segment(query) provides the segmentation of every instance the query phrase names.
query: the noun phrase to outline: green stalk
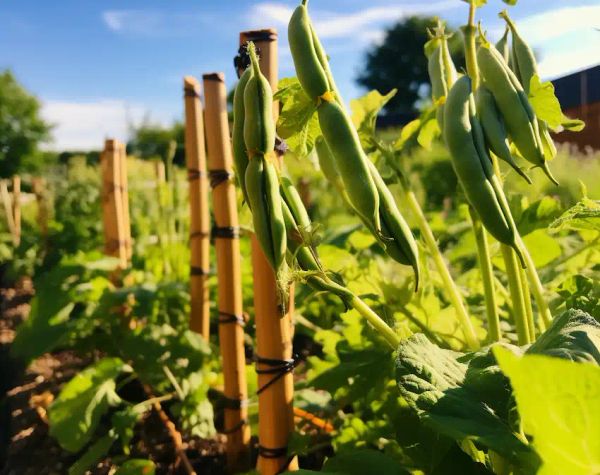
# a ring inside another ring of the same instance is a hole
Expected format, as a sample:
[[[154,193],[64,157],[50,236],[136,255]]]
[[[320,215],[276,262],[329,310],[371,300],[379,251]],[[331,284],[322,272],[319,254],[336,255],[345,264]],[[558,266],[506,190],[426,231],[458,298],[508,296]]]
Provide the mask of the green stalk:
[[[519,265],[515,255],[513,249],[507,245],[501,244],[501,248],[506,267],[506,271],[507,275],[512,302],[514,321],[517,332],[519,345],[523,345],[531,343],[524,300],[522,290],[523,290],[520,277]]]
[[[469,5],[469,11],[468,24],[462,27],[464,38],[465,56],[467,69],[467,73],[472,81],[472,91],[476,90],[479,84],[479,72],[476,57],[476,48],[475,35],[476,31],[475,22],[475,15],[476,7],[474,1],[471,1]]]
[[[543,323],[545,327],[551,326],[552,316],[547,302],[544,296],[544,289],[531,256],[527,248],[519,235],[519,246],[521,247],[523,256],[527,267],[526,271],[534,298],[541,317],[540,323]]]
[[[427,247],[433,259],[437,269],[441,277],[449,299],[455,310],[463,331],[464,336],[468,346],[473,350],[479,349],[480,345],[473,326],[458,289],[450,274],[431,229],[414,193],[403,185],[402,188],[407,202],[416,220]]]
[[[531,298],[531,294],[529,285],[527,281],[527,277],[524,269],[519,266],[520,277],[521,281],[525,307],[528,325],[529,334],[531,341],[535,341],[536,337],[535,324],[533,316],[533,312]],[[543,322],[539,319],[539,324],[543,326]]]
[[[501,340],[500,320],[498,315],[493,272],[486,233],[476,212],[469,206],[469,211],[477,245],[479,262],[484,289],[488,327],[488,332],[489,342],[497,342]]]
[[[394,330],[390,327],[362,300],[358,296],[353,296],[348,302],[350,306],[351,306],[361,314],[386,340],[394,350],[397,348],[401,340]]]

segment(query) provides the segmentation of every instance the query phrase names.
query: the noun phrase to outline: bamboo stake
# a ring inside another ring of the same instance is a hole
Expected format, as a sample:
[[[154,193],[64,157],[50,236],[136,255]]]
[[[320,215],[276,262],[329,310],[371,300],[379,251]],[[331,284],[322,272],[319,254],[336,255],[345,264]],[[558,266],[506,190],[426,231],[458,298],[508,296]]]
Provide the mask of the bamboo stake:
[[[225,409],[225,432],[227,436],[227,461],[229,469],[233,471],[248,470],[249,462],[250,428],[247,422],[248,412],[246,403],[248,398],[245,367],[244,331],[242,286],[237,199],[235,186],[231,180],[233,163],[230,140],[227,107],[227,93],[223,73],[203,74],[203,84],[205,100],[205,124],[209,175],[212,189],[215,226],[219,230],[232,230],[226,238],[219,232],[215,234],[215,243],[217,258],[219,329],[219,338],[224,377],[224,394],[229,405]]]
[[[258,360],[257,367],[259,387],[267,389],[259,392],[259,454],[257,469],[261,475],[274,475],[282,471],[299,469],[296,456],[290,459],[287,454],[287,446],[294,430],[293,399],[292,350],[294,298],[293,288],[290,289],[290,300],[287,306],[287,313],[283,316],[277,301],[276,283],[274,274],[255,236],[252,236],[252,254],[256,335]],[[275,91],[278,83],[277,62],[277,33],[275,29],[240,32],[240,45],[253,40],[260,52],[260,65],[263,73],[269,81]],[[274,103],[273,108],[274,117],[278,116],[278,104]],[[283,375],[272,382],[279,373]],[[288,369],[284,374],[282,368]]]
[[[119,150],[120,182],[122,203],[124,236],[126,252],[126,257],[129,264],[132,258],[132,246],[131,229],[129,204],[128,185],[128,173],[127,162],[126,145],[122,143]]]
[[[190,281],[191,306],[190,327],[193,331],[200,333],[205,339],[209,339],[209,298],[207,282],[209,269],[209,235],[210,217],[208,207],[208,181],[206,175],[206,164],[202,109],[199,97],[199,83],[194,77],[184,77],[185,129],[186,165],[188,170],[190,210],[190,242],[191,258]]]
[[[12,206],[12,210],[14,226],[14,241],[16,247],[20,244],[21,236],[21,207],[20,203],[21,189],[21,180],[19,175],[14,175],[12,179],[13,195]]]
[[[14,217],[13,213],[12,200],[8,189],[7,180],[0,180],[0,192],[2,200],[8,228],[11,235],[13,239],[13,245],[15,241],[15,228]]]
[[[119,259],[119,268],[124,269],[127,265],[127,258],[124,240],[122,198],[120,184],[119,147],[119,142],[113,139],[107,139],[105,142],[105,147],[101,157],[101,164],[103,187],[103,215],[105,242],[105,254]]]

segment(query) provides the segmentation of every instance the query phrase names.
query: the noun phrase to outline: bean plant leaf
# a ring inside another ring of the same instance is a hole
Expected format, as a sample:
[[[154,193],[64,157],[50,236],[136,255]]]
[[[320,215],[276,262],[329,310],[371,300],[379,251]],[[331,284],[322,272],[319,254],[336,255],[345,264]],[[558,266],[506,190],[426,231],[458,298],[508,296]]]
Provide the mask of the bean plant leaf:
[[[576,119],[570,119],[563,114],[560,104],[555,94],[555,90],[554,86],[550,81],[542,82],[538,75],[536,74],[531,77],[529,95],[529,100],[538,118],[548,123],[549,127],[555,130],[566,129],[572,131],[581,131],[584,127],[584,122]]]
[[[141,459],[130,459],[120,466],[114,474],[115,475],[154,475],[156,470],[156,466],[151,460]]]
[[[546,196],[541,199],[530,204],[528,207],[521,211],[520,215],[515,216],[519,233],[523,236],[539,229],[544,229],[560,216],[561,212],[561,206],[558,200],[548,196]]]
[[[171,384],[167,378],[162,368],[166,364],[177,379],[183,379],[191,372],[199,370],[210,353],[210,347],[198,334],[189,330],[179,331],[167,324],[159,325],[150,324],[126,333],[122,338],[119,345],[123,359],[131,361],[142,381],[161,391],[172,390]]]
[[[508,5],[512,6],[516,5],[518,0],[501,0]]]
[[[135,426],[142,416],[148,409],[148,407],[144,405],[136,405],[132,406],[127,406],[123,409],[116,412],[111,416],[111,422],[115,435],[118,437],[124,453],[128,455],[130,452],[129,444],[134,435]]]
[[[578,309],[588,313],[597,320],[600,320],[600,279],[586,276],[579,274],[569,276],[566,280],[565,280],[557,287],[556,292],[560,295],[563,300],[564,304],[567,309]]]
[[[565,230],[587,230],[600,231],[600,201],[592,200],[585,196],[582,200],[566,211],[557,219],[550,224],[550,232],[557,232]]]
[[[118,405],[121,401],[115,390],[115,378],[123,372],[130,372],[131,368],[118,358],[104,358],[75,376],[64,386],[59,395],[49,409],[49,416],[50,434],[55,437],[63,448],[71,452],[77,452],[89,442],[102,416],[112,406]]]
[[[179,420],[182,428],[186,433],[202,438],[207,438],[212,436],[216,433],[213,420],[214,416],[213,412],[213,408],[208,398],[208,392],[209,386],[202,371],[198,371],[191,374],[180,382],[184,397],[182,401],[173,405],[172,410]]]
[[[442,349],[433,344],[422,334],[416,334],[400,343],[396,364],[396,379],[401,394],[425,424],[441,433],[458,441],[470,440],[483,445],[500,454],[512,462],[533,469],[537,463],[535,455],[513,432],[506,421],[502,420],[491,407],[480,400],[477,392],[463,385],[469,365],[458,360],[463,354]]]
[[[600,378],[600,368],[596,365],[566,361],[562,359],[539,355],[527,355],[520,357],[498,346],[494,352],[501,368],[510,380],[525,433],[532,437],[532,444],[542,460],[541,469],[536,473],[543,475],[557,474],[588,475],[600,472]]]
[[[432,143],[436,138],[440,136],[441,132],[437,119],[431,118],[424,122],[420,128],[417,138],[418,143],[426,150],[431,150]]]
[[[277,131],[280,137],[286,140],[286,143],[290,149],[299,159],[308,156],[313,149],[317,138],[321,135],[318,119],[316,115],[316,104],[306,95],[297,79],[295,78],[285,78],[280,81],[274,99],[279,100],[282,104],[281,109],[277,123]]]
[[[554,319],[550,328],[537,339],[525,353],[530,354],[542,354],[559,357],[578,362],[590,362],[600,365],[600,324],[588,314],[580,310],[570,309]]]
[[[376,135],[376,120],[378,115],[381,110],[395,95],[398,90],[392,89],[388,94],[382,95],[376,89],[359,98],[351,100],[350,105],[352,113],[352,121],[357,130],[362,145],[365,150],[369,151],[374,148],[374,142]]]

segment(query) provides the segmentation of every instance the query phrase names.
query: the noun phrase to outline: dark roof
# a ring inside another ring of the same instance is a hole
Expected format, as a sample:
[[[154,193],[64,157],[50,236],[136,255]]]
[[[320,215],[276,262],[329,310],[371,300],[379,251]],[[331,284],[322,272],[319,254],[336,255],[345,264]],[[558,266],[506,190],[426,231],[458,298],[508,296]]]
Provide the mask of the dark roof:
[[[556,95],[560,102],[563,109],[569,109],[584,104],[588,104],[596,102],[600,102],[600,65],[581,71],[553,80]]]

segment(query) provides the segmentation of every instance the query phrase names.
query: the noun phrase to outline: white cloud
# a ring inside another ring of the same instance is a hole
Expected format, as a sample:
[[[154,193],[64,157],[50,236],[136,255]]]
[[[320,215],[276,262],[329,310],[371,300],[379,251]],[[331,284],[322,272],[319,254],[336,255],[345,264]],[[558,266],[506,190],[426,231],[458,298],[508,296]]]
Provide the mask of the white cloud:
[[[533,44],[546,42],[552,39],[574,32],[600,28],[600,5],[592,6],[564,7],[529,16],[521,19],[516,18],[515,21],[523,37]]]
[[[311,9],[311,16],[316,30],[321,38],[340,38],[355,37],[361,30],[360,39],[372,41],[381,39],[383,34],[382,25],[386,24],[411,15],[438,13],[453,8],[462,6],[457,0],[443,0],[438,2],[409,4],[394,6],[371,7],[345,14],[341,14]],[[286,26],[294,9],[279,3],[266,2],[256,5],[252,11],[252,17],[260,19],[260,23],[271,22],[279,26]]]
[[[132,105],[122,100],[108,99],[90,102],[75,102],[52,100],[44,102],[42,112],[44,119],[56,125],[53,131],[54,141],[46,147],[53,150],[79,150],[100,149],[105,139],[109,137],[123,140],[127,138],[129,122],[138,122],[144,117],[144,109],[138,105]]]
[[[196,13],[176,13],[159,10],[131,9],[126,9],[122,10],[109,10],[102,12],[102,20],[109,29],[117,33],[156,37],[171,36],[184,36],[198,30],[198,28],[207,26],[211,21],[207,15]]]

